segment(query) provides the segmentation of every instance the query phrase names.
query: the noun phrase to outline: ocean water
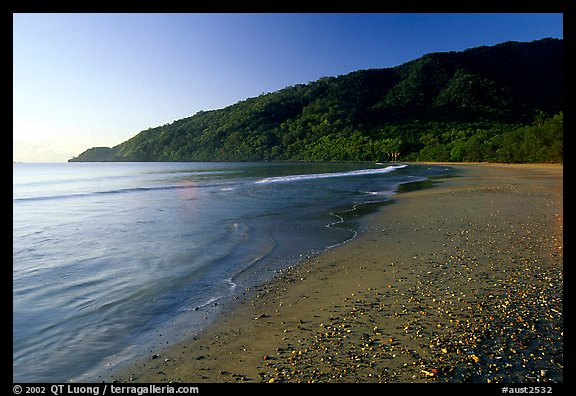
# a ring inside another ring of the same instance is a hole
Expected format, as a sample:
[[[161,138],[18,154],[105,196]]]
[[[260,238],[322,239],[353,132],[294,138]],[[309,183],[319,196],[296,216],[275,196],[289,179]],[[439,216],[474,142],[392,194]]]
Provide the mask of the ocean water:
[[[13,164],[13,382],[61,382],[91,378],[99,371],[166,343],[192,335],[216,317],[226,304],[250,287],[269,279],[287,266],[294,265],[304,256],[320,252],[354,238],[357,233],[354,214],[361,205],[388,201],[401,184],[446,174],[450,170],[443,166],[354,163],[309,164],[305,163],[54,163],[52,164]]]

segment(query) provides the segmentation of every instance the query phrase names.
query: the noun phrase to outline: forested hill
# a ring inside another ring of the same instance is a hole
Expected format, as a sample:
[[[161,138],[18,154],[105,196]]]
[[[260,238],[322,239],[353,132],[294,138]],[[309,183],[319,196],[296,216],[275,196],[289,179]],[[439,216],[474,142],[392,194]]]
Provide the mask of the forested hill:
[[[493,46],[478,47],[459,52],[432,53],[393,68],[361,70],[336,77],[325,77],[313,82],[293,86],[245,100],[219,110],[201,111],[190,117],[143,131],[115,147],[97,147],[87,150],[69,161],[250,161],[273,160],[337,161],[356,160],[385,161],[392,159],[409,160],[533,162],[561,162],[563,141],[563,41],[559,39],[543,39],[531,42],[508,42]]]

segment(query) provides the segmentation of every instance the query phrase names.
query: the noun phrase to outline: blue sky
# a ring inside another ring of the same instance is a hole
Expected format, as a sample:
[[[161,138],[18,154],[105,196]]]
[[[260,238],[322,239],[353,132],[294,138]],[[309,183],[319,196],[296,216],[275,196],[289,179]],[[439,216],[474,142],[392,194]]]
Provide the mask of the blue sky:
[[[548,37],[563,38],[563,14],[472,14],[243,14],[24,14],[13,14],[13,160],[29,162],[62,162],[93,146],[115,146],[143,130],[190,116],[201,110],[222,108],[241,100],[291,85],[313,81],[323,76],[336,76],[360,69],[393,67],[431,52],[457,51],[482,45],[492,45],[506,41],[530,41]]]

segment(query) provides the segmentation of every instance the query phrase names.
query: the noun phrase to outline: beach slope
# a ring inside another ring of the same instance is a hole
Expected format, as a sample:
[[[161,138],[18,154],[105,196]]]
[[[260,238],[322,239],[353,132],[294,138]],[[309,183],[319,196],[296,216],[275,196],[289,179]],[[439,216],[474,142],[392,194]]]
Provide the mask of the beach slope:
[[[247,293],[244,301],[194,338],[165,350],[153,352],[104,380],[127,382],[410,382],[563,382],[563,166],[553,165],[445,164],[457,171],[457,176],[437,181],[435,187],[396,194],[391,203],[362,219],[362,231],[356,239],[290,269],[271,282]]]

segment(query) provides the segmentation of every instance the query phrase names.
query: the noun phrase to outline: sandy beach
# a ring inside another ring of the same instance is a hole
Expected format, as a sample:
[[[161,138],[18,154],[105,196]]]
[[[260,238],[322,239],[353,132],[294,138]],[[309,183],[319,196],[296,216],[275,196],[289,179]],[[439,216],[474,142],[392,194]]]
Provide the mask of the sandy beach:
[[[272,282],[245,293],[244,299],[212,325],[191,339],[166,349],[155,351],[115,373],[99,380],[137,383],[200,382],[458,382],[533,383],[563,382],[563,166],[557,165],[445,164],[458,170],[458,176],[435,181],[435,187],[396,194],[392,202],[363,217],[359,236],[354,240],[287,270]]]

